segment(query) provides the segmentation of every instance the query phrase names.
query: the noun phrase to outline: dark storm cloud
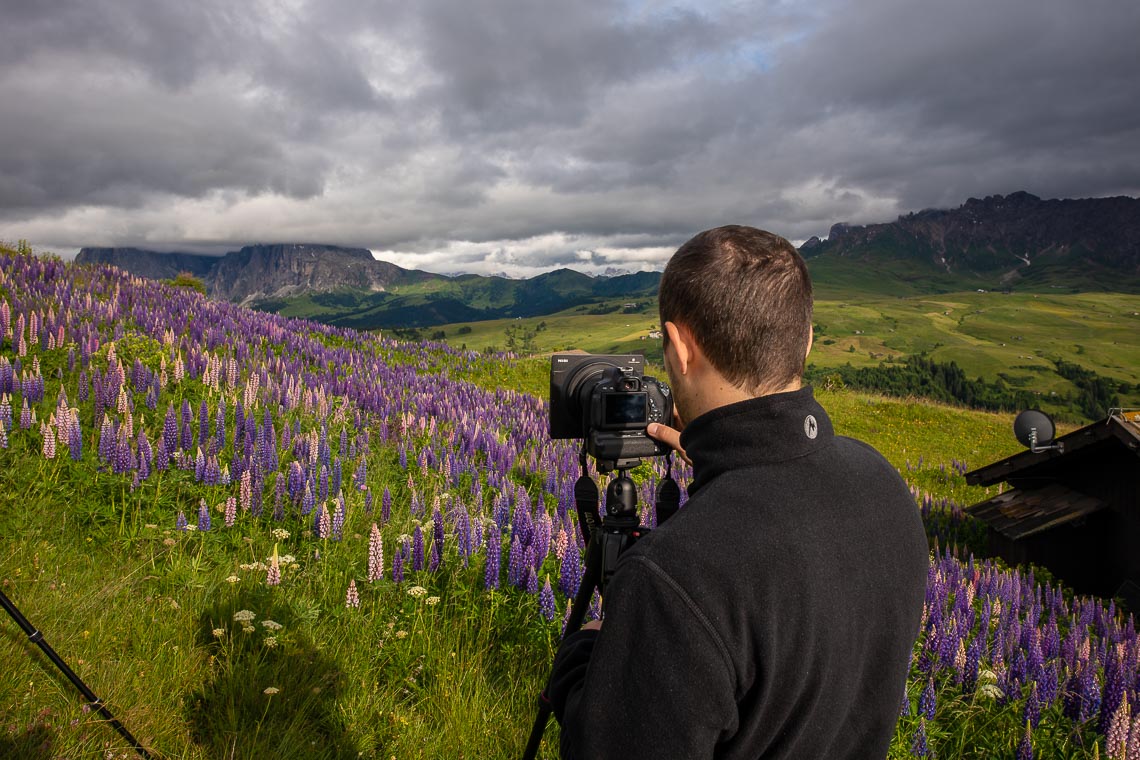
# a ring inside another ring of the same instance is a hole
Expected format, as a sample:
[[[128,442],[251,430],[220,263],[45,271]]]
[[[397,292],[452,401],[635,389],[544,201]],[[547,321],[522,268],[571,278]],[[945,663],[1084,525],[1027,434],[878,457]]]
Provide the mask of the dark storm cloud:
[[[253,240],[305,239],[366,246],[438,269],[520,272],[565,265],[597,270],[625,256],[633,269],[653,265],[695,231],[728,221],[764,225],[795,240],[825,233],[834,221],[877,222],[920,207],[957,205],[968,197],[1024,189],[1049,197],[1140,194],[1140,49],[1131,38],[1140,27],[1140,5],[1130,0],[916,3],[900,0],[794,3],[535,2],[531,0],[259,2],[143,0],[48,1],[0,3],[0,95],[7,108],[0,129],[0,237],[33,237],[47,245],[78,247],[86,243],[236,245]]]

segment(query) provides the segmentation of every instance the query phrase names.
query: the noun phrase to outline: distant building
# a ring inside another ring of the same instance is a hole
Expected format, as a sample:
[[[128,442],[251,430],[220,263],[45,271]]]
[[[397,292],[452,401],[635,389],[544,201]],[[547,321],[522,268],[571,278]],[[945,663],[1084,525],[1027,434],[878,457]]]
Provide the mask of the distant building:
[[[662,332],[659,330],[650,330],[647,336],[651,339],[662,339]]]
[[[1116,411],[1103,421],[1086,426],[1057,439],[1063,450],[1020,453],[966,474],[968,484],[990,486],[1005,482],[1011,487],[998,495],[967,508],[966,512],[987,524],[991,553],[1012,564],[1030,563],[1043,566],[1078,593],[1119,598],[1134,612],[1140,612],[1140,413]]]

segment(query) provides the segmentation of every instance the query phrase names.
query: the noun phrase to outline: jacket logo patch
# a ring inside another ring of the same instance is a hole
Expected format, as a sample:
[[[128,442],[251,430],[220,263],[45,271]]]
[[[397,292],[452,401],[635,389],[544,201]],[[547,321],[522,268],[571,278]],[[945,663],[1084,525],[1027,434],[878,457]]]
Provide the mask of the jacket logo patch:
[[[814,440],[818,434],[818,424],[816,418],[812,415],[808,415],[804,421],[804,432],[807,437]]]

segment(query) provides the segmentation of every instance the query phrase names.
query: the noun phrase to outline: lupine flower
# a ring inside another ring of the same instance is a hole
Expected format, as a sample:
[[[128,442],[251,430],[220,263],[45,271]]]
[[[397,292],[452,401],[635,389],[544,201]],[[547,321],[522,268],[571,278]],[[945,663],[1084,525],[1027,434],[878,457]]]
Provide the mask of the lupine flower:
[[[348,608],[360,608],[360,601],[358,591],[354,579],[351,579],[346,594],[345,606]]]
[[[403,568],[404,564],[407,546],[405,541],[396,551],[393,561],[393,578],[394,582],[399,583],[404,580],[404,572]]]
[[[508,584],[521,588],[525,584],[526,578],[524,571],[524,561],[523,550],[519,539],[516,535],[511,541],[510,548],[508,554]]]
[[[496,527],[485,531],[486,543],[486,559],[484,579],[484,588],[489,589],[498,589],[500,582],[500,564],[501,560],[500,531]]]
[[[581,558],[577,549],[573,547],[568,547],[565,553],[565,558],[560,566],[559,589],[568,598],[575,598],[582,577]]]
[[[1125,693],[1109,722],[1109,726],[1106,735],[1106,755],[1114,760],[1118,758],[1125,758],[1131,722],[1131,710]]]
[[[281,584],[280,560],[277,545],[275,543],[273,554],[267,571],[266,586],[276,586]]]
[[[1038,695],[1038,687],[1036,682],[1033,682],[1030,687],[1023,711],[1023,720],[1035,728],[1040,722],[1040,705]]]
[[[46,423],[41,423],[41,433],[43,436],[42,453],[45,458],[52,459],[55,457],[56,449],[56,436],[54,430]]]
[[[919,705],[919,715],[929,719],[933,719],[935,714],[936,702],[935,689],[933,675],[928,680],[927,684],[920,698]]]
[[[368,557],[368,570],[367,577],[369,581],[375,581],[381,579],[383,575],[384,567],[383,548],[381,534],[379,528],[376,523],[373,523],[370,534]]]
[[[203,531],[209,531],[211,526],[211,520],[208,507],[205,500],[203,498],[200,502],[198,513],[198,530]]]
[[[1019,760],[1033,760],[1034,757],[1032,745],[1032,738],[1030,725],[1027,721],[1025,733],[1018,747],[1016,758]]]
[[[444,528],[442,515],[438,506],[433,510],[432,531],[432,542],[429,569],[430,573],[438,570],[442,563],[444,539]]]
[[[550,583],[549,576],[546,576],[539,599],[539,604],[540,610],[543,616],[548,622],[554,620],[557,615],[552,587]]]
[[[237,506],[237,502],[235,498],[231,496],[226,499],[224,506],[224,519],[226,527],[232,527],[236,520]]]
[[[424,538],[422,529],[420,525],[416,525],[413,532],[412,543],[412,570],[419,571],[424,569]]]
[[[911,744],[911,754],[916,757],[926,757],[929,753],[929,749],[926,730],[925,717],[920,717],[919,725],[913,736]]]
[[[344,501],[343,494],[338,492],[335,502],[336,508],[332,517],[331,528],[332,539],[340,541],[342,537],[343,527],[346,517],[346,506]]]
[[[186,531],[188,523],[184,512],[180,510],[177,517],[176,522],[176,529],[180,531]]]

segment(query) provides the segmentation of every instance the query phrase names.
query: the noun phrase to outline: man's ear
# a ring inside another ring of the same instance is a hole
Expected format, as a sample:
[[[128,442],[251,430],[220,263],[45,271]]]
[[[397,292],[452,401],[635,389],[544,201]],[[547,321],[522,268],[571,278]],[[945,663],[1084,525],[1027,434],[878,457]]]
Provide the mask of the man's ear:
[[[676,371],[683,375],[688,373],[689,365],[694,358],[695,344],[688,328],[670,321],[666,321],[664,327],[670,344],[674,349],[677,360]]]
[[[805,353],[805,363],[807,357],[810,353],[814,340],[814,325],[809,325],[809,334],[808,338],[807,349]]]

